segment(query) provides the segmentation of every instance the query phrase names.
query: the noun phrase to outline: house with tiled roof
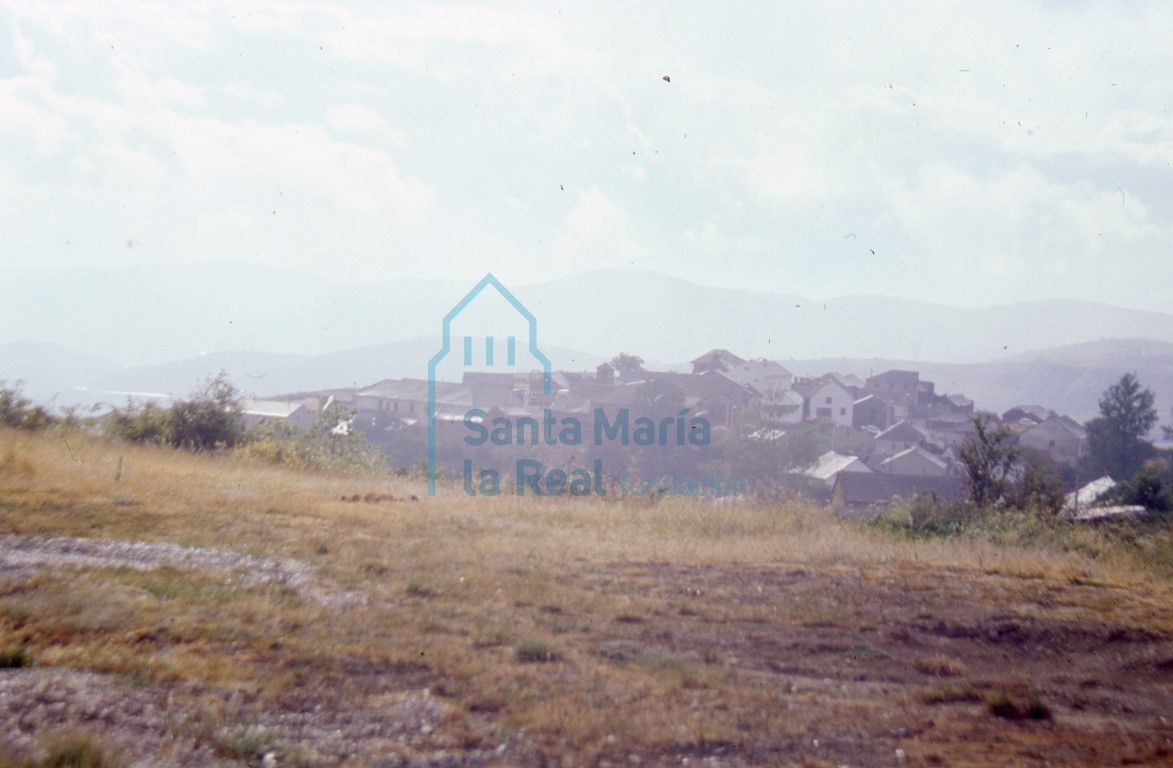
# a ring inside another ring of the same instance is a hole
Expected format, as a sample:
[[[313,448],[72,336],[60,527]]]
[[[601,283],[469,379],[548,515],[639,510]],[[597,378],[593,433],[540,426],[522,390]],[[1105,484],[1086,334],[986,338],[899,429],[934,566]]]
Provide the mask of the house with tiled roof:
[[[900,475],[944,477],[951,474],[951,466],[946,460],[932,453],[917,445],[895,454],[885,459],[879,464],[878,471],[885,474]]]
[[[747,361],[725,349],[713,349],[691,361],[694,376],[709,371],[724,370]]]
[[[940,477],[905,475],[894,475],[843,472],[837,475],[832,492],[832,507],[844,515],[855,517],[872,517],[882,510],[894,504],[913,501],[919,496],[928,494],[940,501],[949,502],[961,499],[964,491],[961,481],[955,477]]]
[[[1064,416],[1053,415],[1028,428],[1019,435],[1019,444],[1024,447],[1045,453],[1057,462],[1070,466],[1074,466],[1087,455],[1088,438],[1086,430],[1074,420]]]

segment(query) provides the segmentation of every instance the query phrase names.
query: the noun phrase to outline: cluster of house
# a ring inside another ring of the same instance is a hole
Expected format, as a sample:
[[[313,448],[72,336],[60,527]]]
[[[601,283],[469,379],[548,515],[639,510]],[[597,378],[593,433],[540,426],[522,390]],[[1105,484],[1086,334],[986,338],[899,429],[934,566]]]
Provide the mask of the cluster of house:
[[[714,443],[747,412],[757,413],[769,433],[780,434],[793,425],[814,421],[830,423],[855,436],[848,449],[827,452],[804,474],[830,485],[833,504],[846,510],[868,508],[929,491],[946,500],[959,497],[963,491],[958,455],[962,442],[973,434],[974,401],[960,394],[937,394],[934,384],[910,370],[888,370],[864,379],[850,374],[830,373],[812,378],[798,378],[777,362],[764,359],[746,360],[725,349],[714,349],[691,361],[692,372],[618,371],[606,361],[591,372],[552,372],[549,392],[542,373],[466,371],[460,382],[435,382],[437,424],[459,424],[473,407],[486,413],[484,418],[530,416],[540,418],[547,410],[557,419],[570,416],[587,423],[600,411],[611,418],[618,410],[632,407],[643,386],[653,381],[673,383],[691,414],[706,417],[714,430]],[[426,427],[430,386],[426,379],[384,380],[367,387],[328,393],[337,403],[358,412],[354,424],[378,444],[384,434]],[[1001,414],[1001,421],[1017,433],[1019,444],[1047,455],[1060,464],[1074,466],[1087,452],[1087,434],[1076,421],[1035,405],[1021,405]],[[280,418],[301,422],[312,417],[313,402],[257,401],[245,406],[246,421]]]

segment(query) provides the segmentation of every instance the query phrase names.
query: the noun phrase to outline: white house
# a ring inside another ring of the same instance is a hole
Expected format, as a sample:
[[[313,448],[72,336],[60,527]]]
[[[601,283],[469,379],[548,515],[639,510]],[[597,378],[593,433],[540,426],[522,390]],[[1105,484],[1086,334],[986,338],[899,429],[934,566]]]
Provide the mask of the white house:
[[[811,390],[807,398],[809,406],[807,412],[808,418],[830,421],[839,426],[851,427],[853,419],[853,406],[855,397],[853,393],[833,379],[828,379]]]

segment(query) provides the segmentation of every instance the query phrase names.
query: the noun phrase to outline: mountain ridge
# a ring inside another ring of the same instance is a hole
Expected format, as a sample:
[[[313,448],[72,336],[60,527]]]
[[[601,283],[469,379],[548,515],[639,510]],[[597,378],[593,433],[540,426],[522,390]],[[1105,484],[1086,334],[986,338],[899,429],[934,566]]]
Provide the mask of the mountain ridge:
[[[1073,299],[1051,299],[971,308],[863,293],[819,300],[772,292],[707,286],[657,272],[613,269],[582,272],[541,283],[506,283],[540,321],[540,344],[612,355],[623,350],[658,360],[687,360],[714,346],[735,349],[743,356],[776,358],[875,357],[959,363],[987,362],[1036,349],[1047,349],[1105,338],[1148,338],[1173,343],[1173,314],[1131,309]],[[347,284],[297,272],[235,262],[55,270],[0,270],[0,343],[25,340],[49,342],[125,364],[149,365],[232,349],[315,355],[435,335],[441,318],[473,284],[433,278]]]

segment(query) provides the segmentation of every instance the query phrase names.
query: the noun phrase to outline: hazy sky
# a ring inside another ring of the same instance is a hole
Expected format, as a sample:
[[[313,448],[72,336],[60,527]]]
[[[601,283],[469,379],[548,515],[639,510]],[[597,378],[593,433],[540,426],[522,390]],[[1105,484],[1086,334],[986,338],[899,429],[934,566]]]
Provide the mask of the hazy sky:
[[[196,3],[0,0],[0,268],[241,260],[357,281],[404,276],[476,279],[490,269],[508,283],[529,283],[596,267],[636,266],[699,281],[818,297],[870,292],[978,306],[1033,298],[1072,297],[1173,312],[1173,3],[874,4],[782,3],[540,3],[484,5],[210,1]]]

